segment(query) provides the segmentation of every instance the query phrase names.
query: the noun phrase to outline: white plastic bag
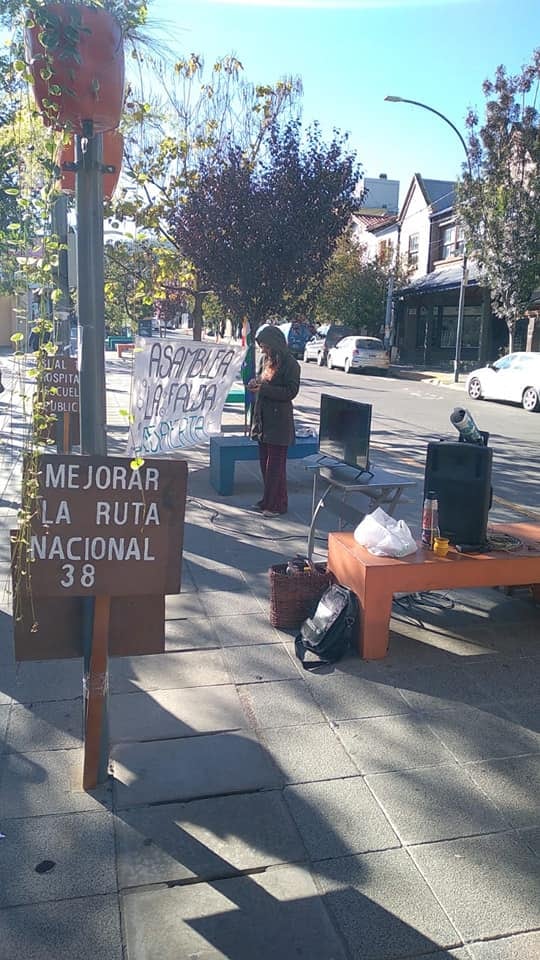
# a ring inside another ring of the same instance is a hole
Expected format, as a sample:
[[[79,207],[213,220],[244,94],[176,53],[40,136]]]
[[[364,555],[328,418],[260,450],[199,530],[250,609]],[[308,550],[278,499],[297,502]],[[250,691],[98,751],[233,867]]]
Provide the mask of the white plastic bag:
[[[417,545],[407,524],[402,520],[396,520],[380,508],[376,508],[372,513],[366,515],[354,531],[354,538],[361,545],[365,547],[373,554],[378,556],[403,557],[416,552]]]

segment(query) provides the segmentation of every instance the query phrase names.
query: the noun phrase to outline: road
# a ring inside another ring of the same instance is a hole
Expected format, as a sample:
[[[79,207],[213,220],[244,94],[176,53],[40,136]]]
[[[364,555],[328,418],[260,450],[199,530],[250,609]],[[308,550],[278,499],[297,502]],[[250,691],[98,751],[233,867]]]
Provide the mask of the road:
[[[506,504],[533,513],[540,519],[539,464],[540,414],[528,414],[519,407],[484,401],[470,401],[463,385],[441,385],[428,382],[358,374],[346,374],[339,370],[302,363],[302,389],[296,405],[298,418],[312,425],[317,424],[320,394],[326,392],[372,404],[371,459],[377,464],[397,467],[399,462],[424,471],[427,442],[442,439],[457,440],[458,434],[448,418],[455,406],[464,406],[469,409],[480,429],[490,433],[489,443],[493,450],[493,484],[495,503],[502,507]]]

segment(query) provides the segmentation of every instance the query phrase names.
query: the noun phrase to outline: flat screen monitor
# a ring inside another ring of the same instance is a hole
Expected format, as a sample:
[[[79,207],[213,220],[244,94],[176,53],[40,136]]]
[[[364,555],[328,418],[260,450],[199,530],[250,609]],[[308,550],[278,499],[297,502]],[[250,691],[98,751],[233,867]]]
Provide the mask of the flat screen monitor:
[[[320,408],[319,453],[351,466],[361,472],[369,470],[369,452],[372,405],[338,397],[322,394]]]

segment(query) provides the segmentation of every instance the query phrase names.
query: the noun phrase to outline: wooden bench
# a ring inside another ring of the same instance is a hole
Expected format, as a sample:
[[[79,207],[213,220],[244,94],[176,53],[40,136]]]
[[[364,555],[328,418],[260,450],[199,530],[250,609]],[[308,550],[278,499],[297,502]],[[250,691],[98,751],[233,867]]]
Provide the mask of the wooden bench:
[[[352,532],[334,532],[329,534],[328,566],[339,583],[353,590],[358,598],[360,609],[358,644],[360,656],[365,659],[382,659],[387,653],[393,594],[400,592],[410,593],[443,589],[496,586],[531,585],[534,598],[540,602],[540,524],[526,523],[489,525],[495,534],[505,533],[521,539],[523,546],[512,552],[495,551],[483,554],[462,554],[452,549],[444,559],[420,545],[416,553],[400,559],[375,556],[355,542]]]
[[[118,344],[130,344],[132,347],[134,344],[134,338],[131,336],[112,335],[107,338],[105,342],[107,350],[115,350]]]
[[[133,354],[134,347],[134,343],[116,343],[116,349],[117,355],[120,359],[124,354],[124,353]]]
[[[234,469],[237,461],[259,461],[258,443],[244,436],[211,436],[210,441],[210,481],[215,490],[222,495],[229,495],[233,493],[234,485]],[[288,448],[287,459],[301,459],[318,451],[318,441],[316,436],[312,437],[297,437],[295,444]]]

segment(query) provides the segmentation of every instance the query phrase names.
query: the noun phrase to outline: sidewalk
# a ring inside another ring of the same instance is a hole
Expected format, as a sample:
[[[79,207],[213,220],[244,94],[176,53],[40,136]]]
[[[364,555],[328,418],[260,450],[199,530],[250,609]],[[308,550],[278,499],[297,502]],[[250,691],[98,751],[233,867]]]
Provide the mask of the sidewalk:
[[[268,566],[305,549],[311,502],[310,476],[299,461],[290,462],[290,514],[268,521],[245,510],[260,489],[256,463],[238,463],[234,496],[220,498],[208,483],[208,449],[187,451],[190,468],[182,593],[167,599],[165,655],[113,659],[110,674],[111,765],[109,783],[91,794],[82,792],[81,660],[13,664],[9,598],[0,592],[0,834],[0,955],[3,960],[334,960],[537,960],[540,955],[540,849],[539,612],[523,589],[510,597],[498,589],[455,593],[452,601],[407,610],[396,606],[388,657],[372,663],[352,657],[310,676],[294,658],[292,635],[271,628],[268,615]],[[11,423],[1,465],[1,575],[7,583],[9,543],[19,492],[17,460],[18,422]],[[110,454],[123,451],[126,366],[110,364]],[[413,525],[418,517],[420,490],[399,514]]]

